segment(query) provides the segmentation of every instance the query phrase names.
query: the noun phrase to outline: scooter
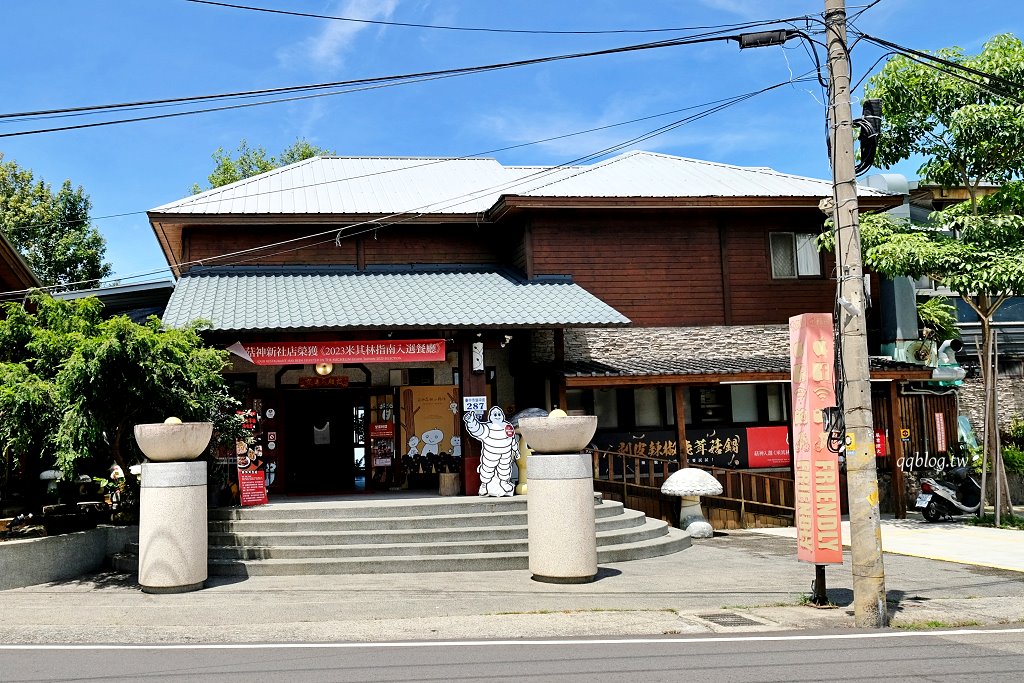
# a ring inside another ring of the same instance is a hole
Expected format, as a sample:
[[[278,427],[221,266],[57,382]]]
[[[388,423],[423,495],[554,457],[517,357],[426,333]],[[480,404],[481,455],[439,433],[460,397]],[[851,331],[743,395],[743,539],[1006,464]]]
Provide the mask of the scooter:
[[[981,488],[977,481],[969,474],[967,468],[962,467],[951,470],[948,474],[948,482],[929,478],[920,479],[921,491],[916,500],[915,507],[928,522],[936,522],[945,517],[976,512],[980,504]]]

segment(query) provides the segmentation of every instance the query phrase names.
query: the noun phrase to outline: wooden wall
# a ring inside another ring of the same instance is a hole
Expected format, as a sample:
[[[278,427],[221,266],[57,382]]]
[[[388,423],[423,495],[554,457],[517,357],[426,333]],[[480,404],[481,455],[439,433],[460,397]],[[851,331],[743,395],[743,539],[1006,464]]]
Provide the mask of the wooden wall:
[[[411,225],[389,226],[343,239],[336,246],[333,234],[322,235],[238,257],[216,261],[208,261],[210,265],[358,265],[360,248],[366,265],[451,264],[498,265],[510,263],[521,240],[516,231],[504,232],[490,225]],[[327,231],[329,226],[235,226],[189,227],[183,231],[183,261],[208,260],[221,254],[240,251]],[[358,226],[352,233],[368,229]]]
[[[825,258],[822,278],[772,280],[768,238],[769,231],[817,231],[822,226],[816,211],[750,211],[637,211],[633,212],[547,211],[532,218],[532,261],[536,274],[571,273],[576,282],[629,317],[638,326],[654,326],[744,324],[785,324],[793,314],[832,311],[835,286],[832,258]]]
[[[334,243],[332,233],[222,261],[210,261],[213,257],[330,230],[331,225],[242,225],[186,226],[183,231],[182,260],[224,264],[273,265],[364,265],[459,264],[515,267],[529,275],[568,274],[579,284],[642,326],[785,324],[792,315],[832,310],[835,285],[832,256],[825,257],[821,278],[772,280],[768,236],[773,231],[813,232],[819,230],[824,218],[816,209],[620,210],[562,209],[509,214],[496,224],[440,224],[422,223],[386,226]]]
[[[826,254],[822,264],[822,278],[772,279],[768,233],[778,231],[808,232],[817,233],[821,228],[821,223],[809,222],[807,216],[790,212],[763,212],[755,214],[736,212],[722,219],[726,227],[724,248],[728,278],[729,324],[747,324],[786,323],[790,317],[808,312],[829,312],[833,311],[836,282],[834,276],[834,256]]]

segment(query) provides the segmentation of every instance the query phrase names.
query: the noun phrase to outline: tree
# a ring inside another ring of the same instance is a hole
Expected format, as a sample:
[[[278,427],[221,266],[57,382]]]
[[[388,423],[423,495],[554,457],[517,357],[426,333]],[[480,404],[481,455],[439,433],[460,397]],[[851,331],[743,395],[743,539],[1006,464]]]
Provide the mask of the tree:
[[[193,184],[191,193],[196,194],[205,190],[218,187],[263,173],[279,167],[321,155],[332,155],[336,152],[315,146],[304,139],[298,139],[282,151],[278,157],[269,156],[264,147],[249,148],[247,141],[243,139],[235,153],[237,157],[219,147],[212,155],[215,165],[214,171],[208,176],[209,188],[203,188],[198,184]]]
[[[993,364],[992,317],[1009,296],[1024,293],[1024,222],[1020,210],[1021,186],[1013,181],[1024,175],[1024,92],[1024,42],[1007,33],[990,39],[978,55],[968,56],[958,47],[938,51],[937,56],[992,76],[987,78],[972,76],[980,85],[955,77],[950,69],[902,57],[893,58],[868,82],[864,97],[883,100],[883,125],[875,161],[882,168],[916,156],[925,159],[918,171],[922,178],[945,187],[966,187],[971,201],[933,214],[930,226],[914,226],[885,215],[865,216],[861,226],[865,263],[885,276],[927,276],[950,287],[976,312],[981,322],[983,354],[981,360],[986,400],[984,427],[986,460],[991,458],[998,492],[1002,475],[1002,462],[999,456]],[[1004,186],[995,196],[982,199],[978,189],[983,182]]]
[[[56,192],[43,180],[37,180],[31,170],[19,167],[15,161],[5,162],[0,152],[0,229],[20,252],[43,284],[64,289],[81,289],[95,286],[95,282],[109,275],[112,267],[104,261],[106,242],[90,221],[91,202],[81,186],[73,189],[70,180],[65,180]]]
[[[228,352],[205,346],[198,324],[182,329],[165,329],[154,315],[142,326],[121,315],[104,320],[100,317],[101,303],[93,297],[67,301],[36,293],[31,300],[35,313],[13,303],[5,303],[0,314],[0,459],[4,461],[5,487],[10,488],[20,479],[37,477],[39,471],[56,465],[67,479],[80,469],[106,470],[112,460],[126,472],[139,455],[132,430],[135,423],[160,422],[172,415],[187,421],[229,422],[237,402],[229,395],[222,373]]]

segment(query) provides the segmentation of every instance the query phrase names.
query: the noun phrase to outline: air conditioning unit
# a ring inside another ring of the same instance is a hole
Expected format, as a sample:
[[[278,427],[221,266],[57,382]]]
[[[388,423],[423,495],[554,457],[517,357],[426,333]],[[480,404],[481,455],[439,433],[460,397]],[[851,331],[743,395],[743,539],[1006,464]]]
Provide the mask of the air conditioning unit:
[[[389,385],[393,387],[398,386],[408,386],[410,381],[408,368],[400,368],[398,369],[391,369],[389,372]]]

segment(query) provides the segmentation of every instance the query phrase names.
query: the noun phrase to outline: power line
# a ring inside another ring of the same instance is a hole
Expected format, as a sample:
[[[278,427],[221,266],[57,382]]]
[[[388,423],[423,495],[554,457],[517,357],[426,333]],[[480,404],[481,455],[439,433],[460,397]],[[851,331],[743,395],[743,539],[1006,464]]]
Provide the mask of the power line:
[[[648,42],[592,51],[572,53],[490,64],[339,81],[201,95],[82,106],[65,108],[7,113],[0,113],[0,119],[25,119],[29,117],[53,117],[66,114],[93,113],[170,104],[182,104],[234,98],[268,96],[315,90],[325,90],[345,87],[369,85],[441,76],[483,72],[560,61],[652,49],[727,40],[736,40],[738,36],[723,36],[724,29],[685,37]],[[737,29],[765,25],[756,23],[737,25]]]
[[[281,15],[374,25],[467,32],[544,35],[595,35],[618,34],[638,34],[676,32],[704,29],[730,29],[746,25],[750,22],[701,26],[633,29],[579,30],[552,30],[457,26],[376,20],[301,12],[207,0],[184,0],[192,3],[241,10]],[[764,20],[758,23],[774,23],[802,19],[803,17],[794,19]]]
[[[503,152],[565,139],[659,118],[699,108],[731,101],[744,95],[738,95],[689,106],[623,121],[557,135],[521,143],[450,158],[432,159],[423,163],[398,169],[388,169],[362,174],[341,179],[318,181],[290,187],[288,191],[303,189],[339,182],[346,182],[381,175],[409,170],[442,163],[452,159],[472,159]],[[63,222],[69,225],[129,216],[147,214],[148,210],[140,210],[97,216],[89,216],[83,219]],[[16,229],[26,229],[53,226],[61,223],[47,222],[12,226]],[[286,191],[282,189],[273,189],[254,193],[248,196],[259,196]],[[221,201],[212,199],[205,201],[197,199],[189,205],[195,206]],[[800,82],[801,78],[797,78],[792,82]]]
[[[758,95],[793,83],[807,80],[805,75],[789,80],[754,91],[697,106],[717,105],[711,109],[697,113],[627,140],[561,164],[543,169],[532,174],[490,187],[422,205],[413,209],[346,226],[256,247],[218,255],[200,260],[182,262],[170,266],[103,280],[96,278],[38,288],[0,293],[0,300],[19,298],[33,291],[44,291],[84,284],[100,284],[134,279],[163,273],[175,268],[190,266],[201,266],[209,262],[246,255],[331,234],[337,235],[334,239],[237,261],[226,265],[234,265],[314,246],[320,246],[330,241],[338,242],[342,239],[353,237],[407,222],[424,215],[423,210],[433,207],[443,210],[471,201],[481,195],[522,185],[559,172],[585,161],[593,160],[641,141],[646,140],[705,117]],[[565,180],[594,169],[587,167],[559,180]],[[357,232],[344,232],[362,226],[372,226]],[[402,216],[406,217],[386,223],[381,222]]]
[[[966,65],[925,52],[913,49],[864,33],[859,33],[862,38],[877,45],[896,51],[908,57],[916,57],[920,59],[914,61],[924,60],[937,63],[947,67],[989,80],[991,85],[997,83],[1014,90],[1018,93],[1024,91],[1024,85],[1015,82],[998,75],[982,71]],[[980,85],[975,81],[964,78],[968,82]],[[957,77],[961,76],[947,72]],[[1012,94],[1008,97],[1013,99]]]

